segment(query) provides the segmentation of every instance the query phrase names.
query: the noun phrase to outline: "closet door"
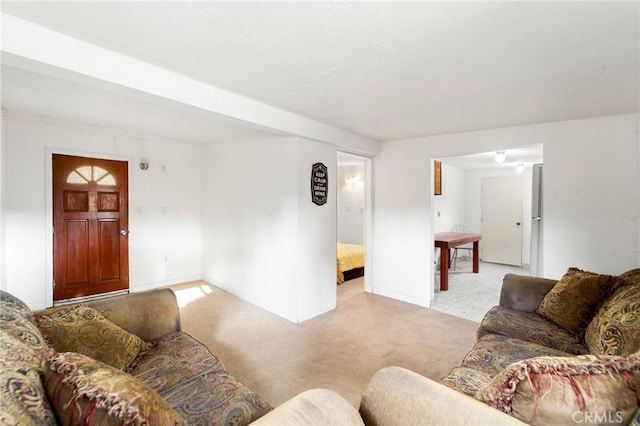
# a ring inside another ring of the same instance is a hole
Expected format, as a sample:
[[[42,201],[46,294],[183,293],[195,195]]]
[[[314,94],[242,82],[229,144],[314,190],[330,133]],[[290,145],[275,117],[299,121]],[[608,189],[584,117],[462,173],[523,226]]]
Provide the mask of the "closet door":
[[[522,266],[522,179],[519,175],[509,177],[495,177],[483,179],[482,194],[482,232],[481,257],[483,261],[504,264]]]

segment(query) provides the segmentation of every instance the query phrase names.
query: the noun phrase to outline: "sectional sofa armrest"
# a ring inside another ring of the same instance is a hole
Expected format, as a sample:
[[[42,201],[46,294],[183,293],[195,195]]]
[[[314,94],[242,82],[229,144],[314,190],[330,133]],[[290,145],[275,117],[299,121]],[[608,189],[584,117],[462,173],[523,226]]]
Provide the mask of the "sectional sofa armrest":
[[[557,280],[513,274],[506,274],[503,279],[500,298],[500,306],[528,312],[534,312],[546,294],[556,284]]]
[[[360,413],[367,426],[420,425],[468,425],[481,423],[489,425],[524,425],[519,420],[489,406],[482,402],[411,371],[398,367],[386,367],[376,372],[372,377],[362,397],[360,408]]]
[[[176,297],[172,290],[164,288],[92,300],[82,303],[99,311],[107,318],[124,329],[140,337],[146,341],[152,341],[164,335],[181,330],[180,313]],[[49,315],[70,307],[68,306],[59,306],[38,311],[37,314]]]
[[[265,426],[295,426],[318,425],[354,425],[363,426],[362,420],[357,410],[341,396],[335,392],[327,389],[313,389],[300,393],[252,423],[252,425]]]

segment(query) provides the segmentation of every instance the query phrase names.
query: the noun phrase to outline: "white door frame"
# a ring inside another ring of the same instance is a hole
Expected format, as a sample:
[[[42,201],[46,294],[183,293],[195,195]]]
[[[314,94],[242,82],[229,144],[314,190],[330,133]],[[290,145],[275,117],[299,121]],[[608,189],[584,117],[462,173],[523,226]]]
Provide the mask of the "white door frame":
[[[364,292],[373,293],[373,206],[373,162],[371,157],[367,157],[360,154],[343,151],[338,149],[336,154],[341,152],[362,158],[364,165],[364,195],[365,199],[364,206],[364,238],[365,256]],[[336,217],[337,215],[337,202],[336,204]]]
[[[372,158],[365,157],[365,265],[364,288],[364,292],[373,293],[373,237],[373,163]]]
[[[133,158],[129,156],[75,150],[51,147],[46,147],[45,152],[45,232],[46,238],[45,245],[47,254],[46,259],[46,298],[46,306],[53,306],[53,283],[54,279],[53,260],[53,161],[53,154],[68,155],[109,160],[128,161],[128,166],[129,184],[132,173]],[[131,279],[132,273],[131,250],[129,250],[129,279]],[[129,203],[129,216],[131,216],[131,207],[132,203]],[[131,231],[131,220],[128,227]],[[129,285],[131,288],[131,281]]]

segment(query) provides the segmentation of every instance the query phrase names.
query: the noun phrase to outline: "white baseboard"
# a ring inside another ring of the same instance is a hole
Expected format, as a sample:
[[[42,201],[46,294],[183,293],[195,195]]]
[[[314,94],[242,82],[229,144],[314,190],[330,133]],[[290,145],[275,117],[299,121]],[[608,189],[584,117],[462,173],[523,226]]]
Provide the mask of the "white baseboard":
[[[396,300],[409,303],[423,307],[429,308],[431,301],[428,299],[411,297],[403,294],[386,290],[373,288],[373,294],[390,298]]]
[[[134,284],[130,285],[129,291],[133,293],[134,292],[138,292],[163,287],[195,281],[198,281],[203,279],[201,275],[193,275],[169,280],[161,281],[150,283],[138,284]]]

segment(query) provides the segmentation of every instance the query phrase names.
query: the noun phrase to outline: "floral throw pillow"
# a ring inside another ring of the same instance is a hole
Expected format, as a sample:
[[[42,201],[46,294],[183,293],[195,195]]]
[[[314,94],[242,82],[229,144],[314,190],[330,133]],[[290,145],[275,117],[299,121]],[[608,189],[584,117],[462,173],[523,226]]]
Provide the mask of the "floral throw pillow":
[[[148,346],[146,342],[137,336],[123,329],[92,308],[84,305],[79,305],[67,310],[58,312],[50,316],[36,316],[35,321],[47,341],[58,352],[75,352],[83,354],[124,371],[142,350]]]
[[[43,370],[43,360],[40,354],[22,341],[0,330],[0,384],[0,424],[7,425],[56,425],[56,418],[47,399],[41,378]]]
[[[563,327],[575,335],[583,334],[587,326],[602,303],[611,293],[617,280],[615,276],[601,275],[584,271],[577,268],[569,268],[565,274],[544,297],[537,309],[537,313]]]
[[[185,421],[175,412],[171,406],[154,391],[145,384],[126,373],[100,362],[78,353],[56,353],[52,351],[46,355],[49,368],[45,369],[45,388],[50,401],[66,401],[53,405],[61,424],[86,425],[159,425],[163,426],[186,425]]]
[[[591,353],[605,355],[629,355],[640,350],[640,280],[629,280],[622,275],[618,281],[622,283],[611,297],[600,308],[588,326],[585,333],[585,341]]]
[[[640,398],[640,352],[627,357],[584,355],[569,357],[542,357],[532,358],[511,364],[480,390],[474,397],[531,425],[587,423],[596,416],[600,419],[607,419],[605,423],[628,424],[638,409]]]

